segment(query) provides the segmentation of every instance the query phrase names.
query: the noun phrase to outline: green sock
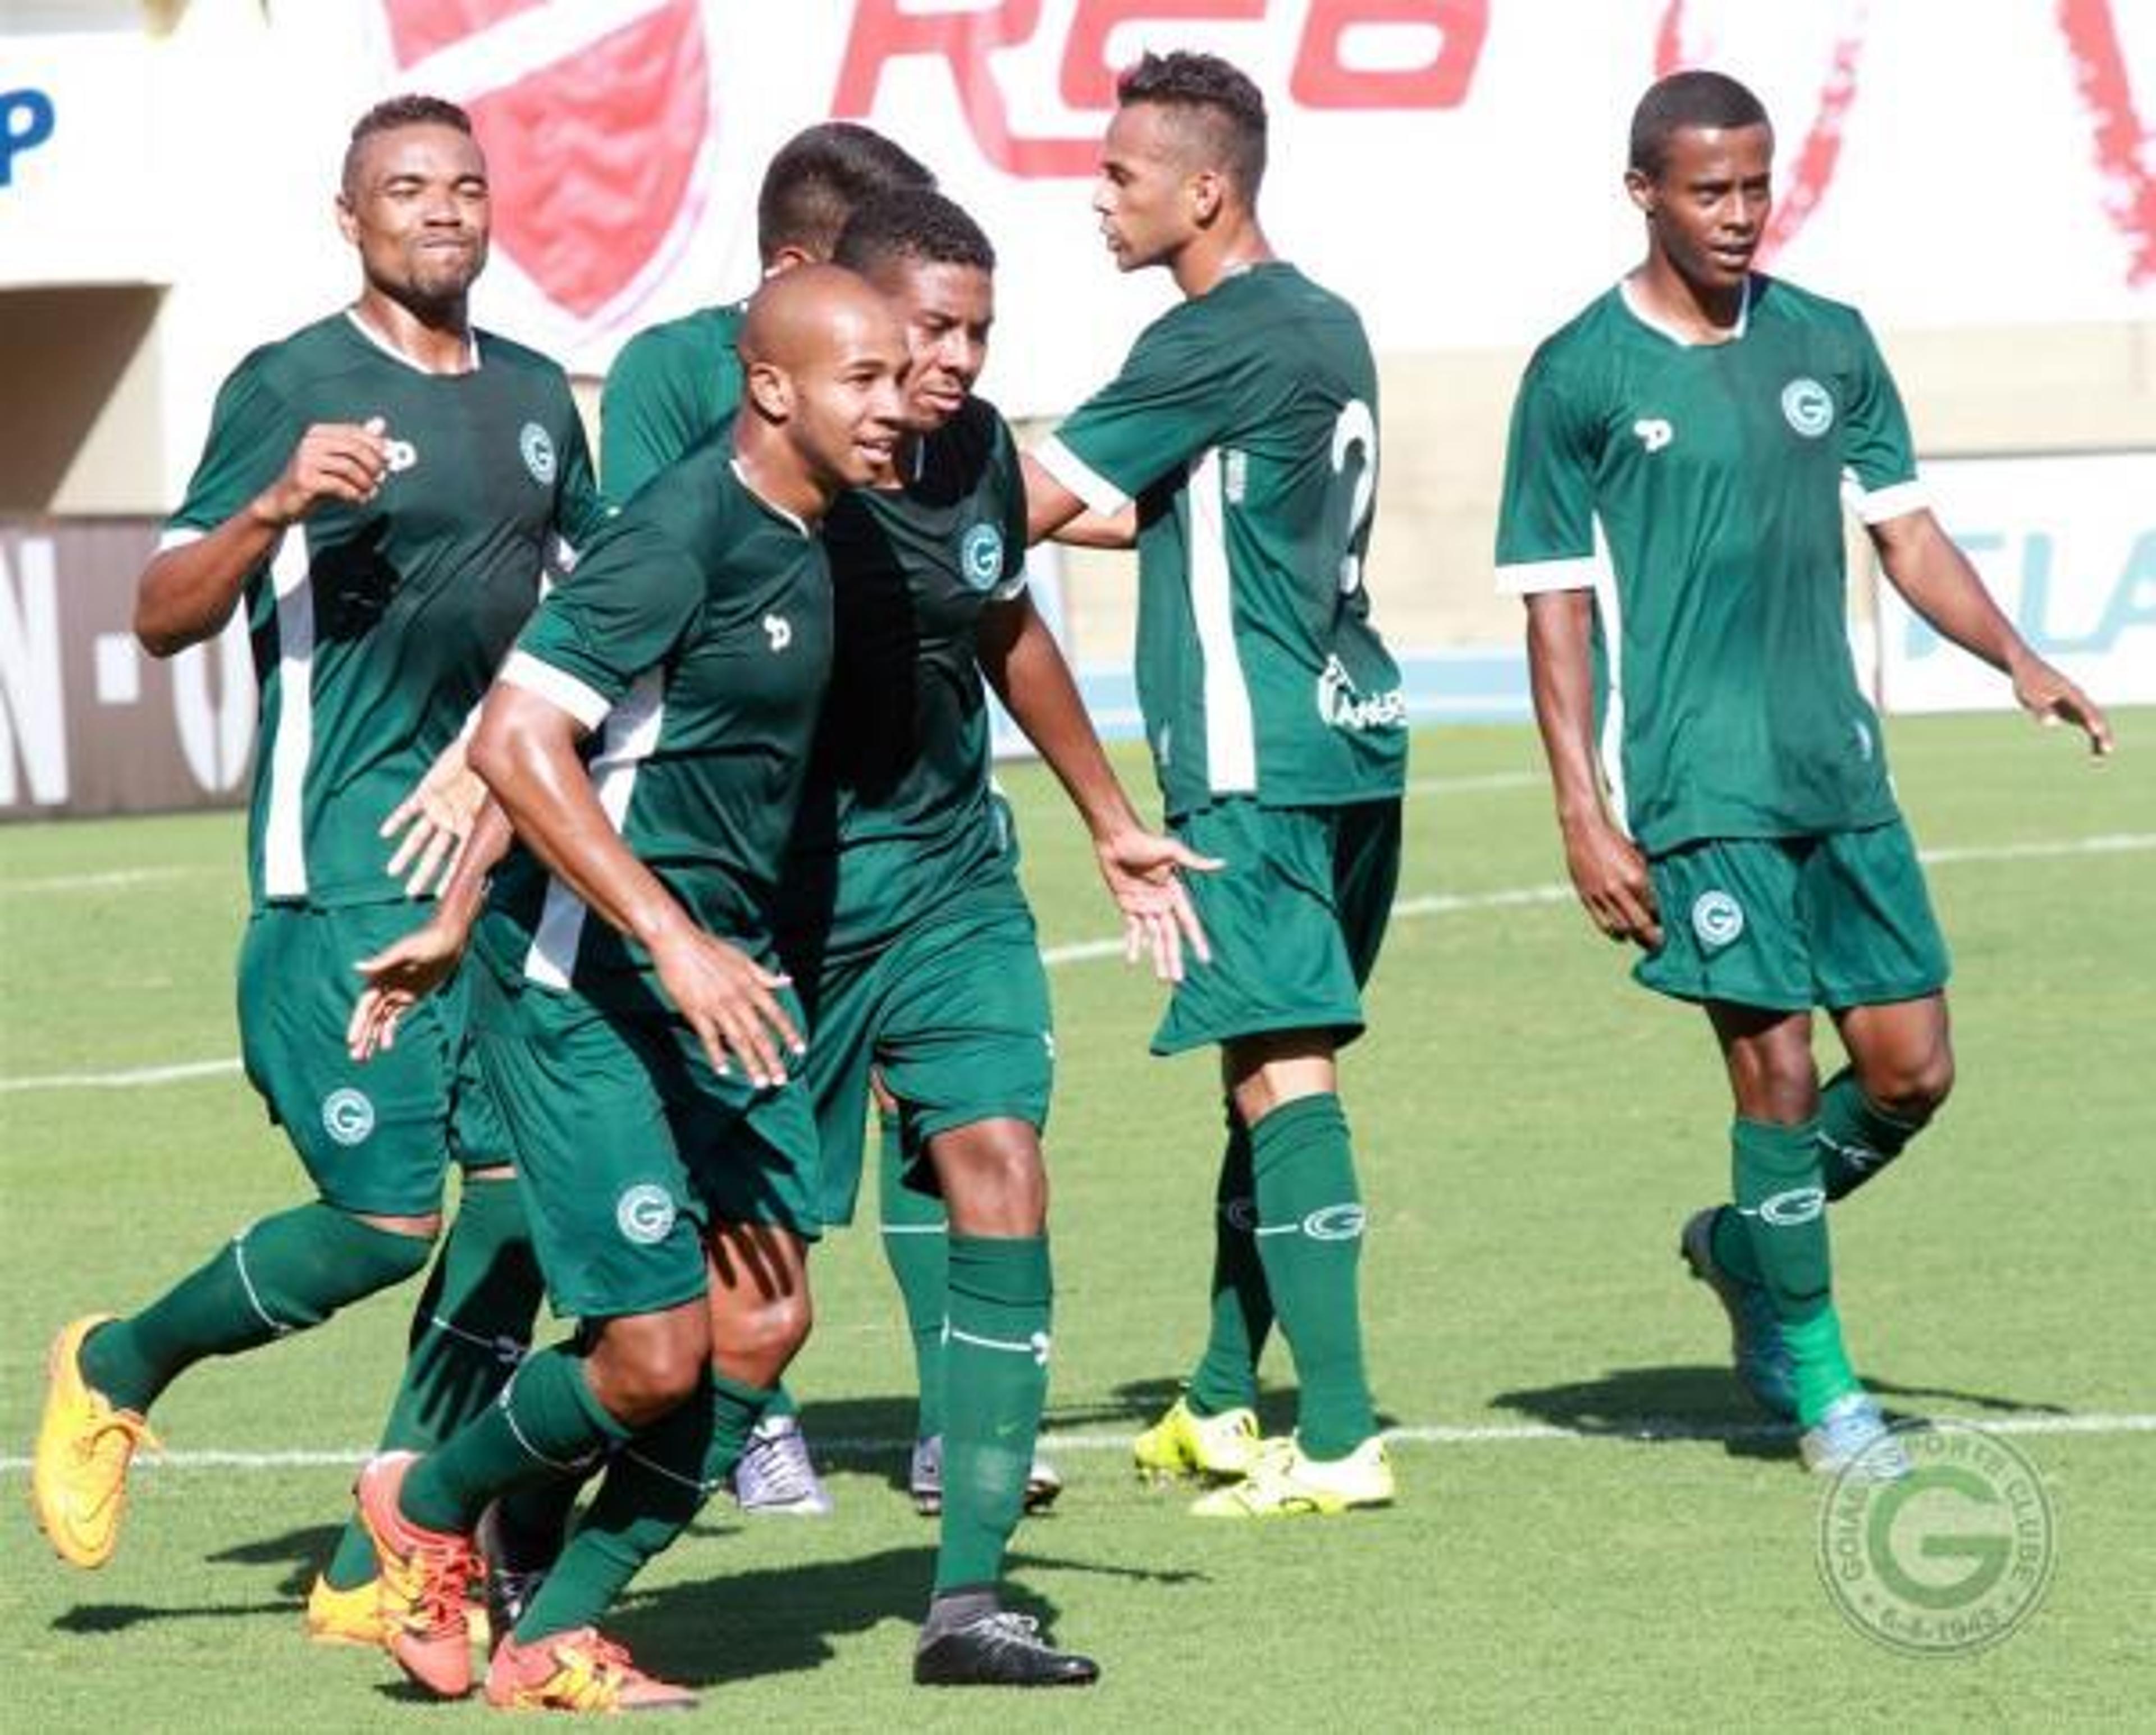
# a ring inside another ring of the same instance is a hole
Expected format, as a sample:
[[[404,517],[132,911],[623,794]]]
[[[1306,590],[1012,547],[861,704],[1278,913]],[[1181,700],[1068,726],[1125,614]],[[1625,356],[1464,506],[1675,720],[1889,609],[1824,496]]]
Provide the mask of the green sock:
[[[1826,1195],[1830,1201],[1840,1200],[1874,1178],[1898,1155],[1925,1124],[1894,1117],[1871,1102],[1860,1087],[1851,1068],[1845,1067],[1824,1086],[1819,1110],[1818,1131]]]
[[[614,1454],[585,1514],[515,1628],[516,1642],[525,1645],[547,1635],[597,1625],[639,1570],[673,1542],[732,1471],[753,1428],[767,1412],[773,1392],[713,1374],[709,1385]]]
[[[426,1263],[430,1238],[379,1229],[318,1200],[259,1221],[241,1231],[213,1257],[139,1313],[102,1326],[85,1341],[80,1359],[84,1379],[119,1408],[145,1411],[173,1378],[199,1359],[240,1353],[321,1323],[343,1306],[412,1276]]]
[[[1000,1579],[1004,1551],[1020,1517],[1045,1396],[1052,1307],[1052,1269],[1047,1236],[995,1237],[952,1234],[948,1236],[947,1327],[945,1347],[943,1506],[934,1586],[936,1594],[992,1585]]]
[[[1768,1297],[1793,1354],[1799,1422],[1810,1426],[1831,1401],[1855,1385],[1832,1304],[1830,1260],[1816,1120],[1786,1127],[1738,1117],[1732,1128],[1733,1193]]]
[[[458,1212],[413,1315],[408,1361],[379,1444],[382,1450],[429,1451],[440,1444],[490,1403],[526,1349],[544,1291],[515,1180],[506,1177],[465,1182]],[[356,1516],[349,1520],[324,1576],[334,1589],[353,1589],[375,1576],[377,1564],[372,1543]]]
[[[1210,1327],[1205,1349],[1188,1384],[1185,1399],[1194,1413],[1207,1417],[1256,1404],[1258,1363],[1274,1318],[1273,1303],[1255,1234],[1256,1218],[1250,1134],[1230,1107],[1228,1116],[1229,1135],[1216,1186],[1215,1252],[1212,1280]]]
[[[421,1456],[405,1477],[399,1505],[406,1517],[427,1528],[469,1535],[490,1500],[518,1487],[587,1469],[608,1447],[628,1440],[634,1431],[608,1413],[589,1389],[583,1356],[571,1347],[557,1345],[526,1358],[494,1402],[436,1451]]]
[[[948,1267],[947,1216],[942,1200],[906,1185],[905,1150],[898,1115],[880,1115],[880,1220],[885,1256],[901,1292],[915,1359],[919,1401],[916,1439],[926,1439],[943,1431],[942,1338]]]
[[[1255,1235],[1273,1303],[1292,1355],[1300,1387],[1296,1438],[1306,1456],[1327,1460],[1346,1456],[1377,1432],[1361,1343],[1358,1282],[1365,1217],[1358,1190],[1348,1129],[1339,1098],[1329,1093],[1293,1100],[1271,1111],[1252,1129],[1251,1143],[1258,1224]]]

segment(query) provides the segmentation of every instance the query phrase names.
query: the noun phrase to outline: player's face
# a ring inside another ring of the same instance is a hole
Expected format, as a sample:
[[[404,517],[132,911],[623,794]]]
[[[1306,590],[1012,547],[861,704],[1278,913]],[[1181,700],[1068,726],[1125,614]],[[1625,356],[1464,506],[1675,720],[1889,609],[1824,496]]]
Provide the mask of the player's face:
[[[1635,171],[1627,177],[1628,191],[1647,218],[1651,244],[1686,282],[1702,289],[1727,291],[1743,284],[1763,236],[1771,209],[1772,131],[1764,124],[1732,129],[1684,128],[1672,135],[1662,172],[1652,181]]]
[[[367,283],[397,301],[424,308],[453,305],[462,299],[486,263],[490,226],[490,191],[484,157],[474,139],[452,127],[425,124],[393,128],[365,141],[352,183],[339,197],[339,226],[359,253]]]
[[[895,315],[865,305],[834,315],[829,341],[793,374],[794,402],[788,424],[789,438],[808,473],[828,489],[865,486],[888,470],[907,421],[906,381],[910,360],[904,335]]]
[[[1169,259],[1196,233],[1189,195],[1191,179],[1173,120],[1159,105],[1137,102],[1118,110],[1106,133],[1092,202],[1107,247],[1119,269],[1128,273]]]
[[[942,427],[960,411],[984,366],[994,310],[992,274],[975,266],[927,262],[901,258],[875,279],[903,327],[911,362],[907,379],[908,420],[914,430],[926,432]]]

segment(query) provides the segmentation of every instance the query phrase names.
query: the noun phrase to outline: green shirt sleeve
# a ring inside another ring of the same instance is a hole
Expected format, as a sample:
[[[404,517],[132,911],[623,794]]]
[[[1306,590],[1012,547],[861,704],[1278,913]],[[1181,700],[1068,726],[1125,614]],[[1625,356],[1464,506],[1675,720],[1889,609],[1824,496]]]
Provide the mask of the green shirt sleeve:
[[[573,581],[552,590],[527,622],[503,671],[504,680],[541,694],[593,729],[628,696],[639,678],[665,661],[697,617],[706,591],[697,564],[658,525],[632,511],[615,519],[584,554]]]
[[[726,329],[713,321],[707,342],[699,332],[661,326],[638,335],[619,353],[602,390],[600,471],[608,497],[624,503],[660,473],[716,432],[739,404],[739,371],[730,349],[721,340]]]
[[[995,417],[993,464],[1004,507],[1003,564],[998,579],[990,593],[993,602],[1014,599],[1025,591],[1028,516],[1023,468],[1014,436],[999,412]]]
[[[167,530],[208,534],[242,509],[281,473],[304,429],[281,397],[265,381],[259,355],[243,362],[220,387],[203,451],[181,504],[168,521]]]
[[[1045,468],[1095,512],[1116,512],[1149,485],[1218,442],[1237,402],[1237,376],[1245,359],[1236,347],[1208,341],[1204,323],[1188,304],[1168,314],[1142,334],[1118,376],[1066,418],[1035,454]]]
[[[567,406],[565,437],[555,507],[555,532],[573,554],[580,552],[597,537],[610,517],[610,509],[600,493],[582,421],[572,399]]]
[[[1592,588],[1604,564],[1598,552],[1594,519],[1596,423],[1582,405],[1577,385],[1544,353],[1531,361],[1513,407],[1499,511],[1496,553],[1499,590],[1517,593]]]
[[[1854,315],[1854,351],[1842,416],[1842,450],[1845,473],[1851,484],[1851,503],[1864,523],[1877,524],[1920,509],[1928,503],[1917,476],[1912,437],[1898,391],[1866,321]]]

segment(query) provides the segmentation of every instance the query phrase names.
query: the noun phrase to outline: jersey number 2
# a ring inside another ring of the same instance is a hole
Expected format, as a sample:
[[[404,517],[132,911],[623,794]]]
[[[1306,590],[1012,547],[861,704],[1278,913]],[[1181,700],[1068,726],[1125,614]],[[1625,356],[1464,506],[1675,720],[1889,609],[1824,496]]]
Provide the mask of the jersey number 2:
[[[1342,595],[1353,595],[1363,584],[1361,549],[1367,545],[1367,530],[1375,498],[1377,428],[1370,407],[1358,398],[1344,405],[1336,422],[1331,445],[1331,467],[1336,477],[1344,473],[1350,456],[1359,448],[1363,458],[1354,478],[1348,515],[1344,550],[1338,566],[1338,586]]]

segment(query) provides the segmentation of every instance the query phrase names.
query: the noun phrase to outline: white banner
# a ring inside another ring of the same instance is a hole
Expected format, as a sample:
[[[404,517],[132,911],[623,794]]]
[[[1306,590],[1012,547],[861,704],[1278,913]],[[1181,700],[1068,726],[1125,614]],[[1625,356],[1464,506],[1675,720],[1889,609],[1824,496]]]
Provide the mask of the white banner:
[[[1939,521],[1974,562],[1991,592],[2032,647],[2107,706],[2156,703],[2156,450],[2138,453],[1939,460],[1925,464],[1923,473]],[[1903,713],[2005,709],[2015,704],[2005,678],[1938,635],[1881,580],[1879,617],[1881,697],[1887,709]]]
[[[1881,328],[2156,318],[2156,174],[2145,118],[2156,114],[2156,3],[2141,0],[195,0],[176,35],[156,46],[157,98],[64,96],[55,112],[0,98],[17,186],[0,188],[0,282],[51,281],[76,270],[85,231],[160,255],[137,269],[187,291],[175,335],[209,378],[175,383],[198,397],[252,344],[315,315],[352,277],[327,210],[346,127],[367,103],[396,90],[429,89],[468,104],[488,147],[498,190],[495,257],[478,304],[482,320],[596,372],[633,330],[754,284],[753,193],[770,152],[798,126],[834,116],[863,119],[906,143],[985,223],[1004,258],[998,356],[983,387],[1013,413],[1060,410],[1106,376],[1172,289],[1158,272],[1120,281],[1098,243],[1089,181],[1117,68],[1147,48],[1196,46],[1227,54],[1258,79],[1272,110],[1272,162],[1263,205],[1275,245],[1363,308],[1381,353],[1529,343],[1583,305],[1638,254],[1638,223],[1620,187],[1629,110],[1658,72],[1712,63],[1751,81],[1778,119],[1780,200],[1767,264],[1813,288],[1857,300]],[[0,34],[6,87],[59,89],[77,38]],[[116,223],[100,194],[116,183],[163,214],[162,223]],[[132,120],[90,120],[125,103]]]

